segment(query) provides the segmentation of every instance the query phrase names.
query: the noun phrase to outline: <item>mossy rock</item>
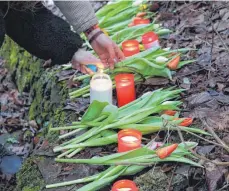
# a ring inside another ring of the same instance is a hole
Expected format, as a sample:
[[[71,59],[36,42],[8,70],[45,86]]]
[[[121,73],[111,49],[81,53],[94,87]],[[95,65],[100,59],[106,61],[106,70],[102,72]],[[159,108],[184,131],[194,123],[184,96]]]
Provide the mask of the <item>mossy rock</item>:
[[[59,83],[56,74],[60,72],[60,67],[56,66],[45,70],[42,66],[43,60],[36,58],[20,47],[8,37],[6,37],[3,45],[0,51],[0,56],[6,60],[6,65],[10,72],[13,80],[18,88],[19,92],[28,92],[30,96],[31,102],[28,115],[28,120],[36,120],[37,124],[41,127],[43,127],[43,135],[51,142],[55,142],[57,136],[56,132],[52,133],[48,133],[48,128],[55,126],[61,126],[66,124],[66,118],[71,116],[71,120],[76,120],[77,116],[73,112],[69,111],[67,112],[62,109],[65,105],[68,95],[68,90],[65,82]],[[42,178],[40,173],[37,168],[33,163],[33,159],[29,158],[24,164],[21,170],[17,175],[17,187],[15,191],[39,191],[44,186],[44,182]]]
[[[0,56],[6,59],[6,65],[11,73],[12,73],[12,77],[16,84],[20,93],[24,91],[30,93],[30,97],[32,101],[29,110],[29,120],[36,120],[40,126],[45,121],[49,121],[54,125],[61,125],[65,123],[64,119],[66,115],[61,108],[64,108],[66,98],[68,98],[68,91],[66,87],[66,83],[58,83],[56,75],[60,70],[58,66],[50,68],[45,70],[42,66],[43,60],[36,58],[20,47],[8,37],[6,37],[3,45],[0,51]]]
[[[40,191],[44,188],[45,184],[43,179],[37,166],[34,162],[35,158],[31,157],[33,158],[28,158],[24,163],[21,169],[17,174],[16,176],[17,182],[17,186],[15,189],[15,191]],[[36,159],[37,161],[37,158]]]
[[[168,178],[166,174],[162,172],[159,168],[152,168],[152,169],[138,177],[136,177],[134,181],[135,181],[139,188],[139,191],[163,191],[167,190],[167,186]]]

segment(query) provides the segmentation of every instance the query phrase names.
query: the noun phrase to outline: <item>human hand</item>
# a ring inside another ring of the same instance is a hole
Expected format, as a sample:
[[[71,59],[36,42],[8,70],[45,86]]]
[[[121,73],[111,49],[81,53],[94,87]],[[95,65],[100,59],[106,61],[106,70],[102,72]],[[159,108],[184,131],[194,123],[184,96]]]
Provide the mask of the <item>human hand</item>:
[[[72,61],[72,66],[73,68],[78,70],[82,72],[83,73],[92,75],[94,72],[90,69],[85,66],[88,65],[90,65],[88,64],[94,65],[98,68],[103,69],[104,67],[105,66],[101,63],[100,59],[96,58],[94,55],[89,52],[82,49],[79,49],[74,55]]]
[[[123,53],[120,49],[117,44],[112,41],[109,37],[104,34],[100,34],[98,37],[91,42],[91,45],[94,50],[101,60],[105,67],[109,67],[113,70],[114,66],[115,63],[125,59],[125,57]]]

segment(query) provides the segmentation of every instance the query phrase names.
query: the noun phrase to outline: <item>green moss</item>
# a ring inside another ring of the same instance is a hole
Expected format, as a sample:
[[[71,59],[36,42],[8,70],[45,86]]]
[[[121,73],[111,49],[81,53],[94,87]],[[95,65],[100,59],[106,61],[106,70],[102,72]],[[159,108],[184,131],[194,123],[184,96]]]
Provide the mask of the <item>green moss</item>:
[[[20,191],[18,190],[25,191],[41,191],[45,184],[40,173],[40,172],[37,167],[34,163],[35,158],[31,157],[32,158],[28,158],[24,163],[21,169],[17,175],[16,174],[17,182],[17,186],[15,189],[15,191]],[[43,159],[40,156],[39,160]]]
[[[39,186],[36,186],[32,188],[25,186],[27,187],[24,187],[22,191],[40,191],[41,190]]]

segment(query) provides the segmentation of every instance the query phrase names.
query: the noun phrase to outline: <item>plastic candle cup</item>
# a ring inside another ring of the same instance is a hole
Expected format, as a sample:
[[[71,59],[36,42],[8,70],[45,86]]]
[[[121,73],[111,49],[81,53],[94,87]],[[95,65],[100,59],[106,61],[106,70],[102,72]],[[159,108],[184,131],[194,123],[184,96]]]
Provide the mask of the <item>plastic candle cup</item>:
[[[143,19],[135,19],[133,22],[133,23],[135,26],[138,25],[145,24],[149,24],[150,22],[150,20],[149,19],[145,19],[141,18]]]
[[[122,49],[125,56],[126,57],[128,57],[136,54],[140,52],[139,46],[139,42],[136,40],[126,40],[128,41],[124,41],[122,44]]]
[[[120,107],[125,105],[136,99],[135,87],[134,80],[134,75],[132,74],[119,74],[115,76],[116,88],[117,98],[118,102],[118,106]]]
[[[115,182],[112,188],[112,191],[139,191],[136,185],[133,181],[129,180],[120,180],[116,182]]]
[[[101,73],[96,73],[92,78],[90,82],[90,103],[91,103],[95,100],[102,102],[107,102],[110,104],[112,104],[112,82],[110,78],[107,74]]]
[[[142,37],[142,43],[145,49],[148,49],[153,47],[157,47],[161,46],[159,44],[158,35],[153,32],[149,32],[145,33]]]
[[[125,129],[118,132],[118,152],[125,152],[136,149],[141,147],[141,145],[142,133],[140,131],[133,129]]]

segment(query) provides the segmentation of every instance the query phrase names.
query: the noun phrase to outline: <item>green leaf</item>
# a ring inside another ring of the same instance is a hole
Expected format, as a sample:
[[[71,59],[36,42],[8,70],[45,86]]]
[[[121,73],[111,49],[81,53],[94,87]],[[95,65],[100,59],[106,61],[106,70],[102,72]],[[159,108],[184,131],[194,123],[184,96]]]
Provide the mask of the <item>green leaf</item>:
[[[176,156],[172,156],[172,155],[164,159],[161,159],[157,157],[155,157],[151,159],[145,159],[143,163],[142,164],[146,163],[149,164],[149,163],[154,164],[160,162],[177,162],[186,163],[194,166],[201,167],[202,167],[201,165],[189,159],[182,157]]]
[[[102,131],[100,134],[104,137],[111,136],[117,134],[116,131],[110,129],[108,130],[109,129]]]
[[[161,117],[155,116],[152,116],[148,117],[138,123],[143,124],[147,124],[158,123],[162,123],[163,122]]]
[[[82,118],[82,123],[85,122],[90,122],[94,120],[100,116],[102,111],[103,111],[103,109],[109,104],[106,102],[100,102],[96,100],[94,100],[90,105],[86,112],[85,113]]]
[[[122,175],[123,176],[131,175],[135,175],[136,173],[140,172],[144,169],[148,167],[146,166],[141,166],[135,165],[131,165],[131,167],[130,165]]]
[[[106,125],[110,123],[111,123],[118,118],[118,107],[113,105],[108,105],[103,109],[102,114],[108,115],[107,119],[105,119],[102,123],[102,125]]]
[[[198,61],[196,60],[188,60],[186,61],[180,61],[178,65],[178,69],[184,66],[185,65]]]
[[[104,21],[99,24],[99,25],[101,28],[105,28],[113,25],[113,24],[121,22],[131,18],[135,15],[138,8],[134,7],[128,7],[125,11],[121,12],[121,13],[109,18],[110,17],[108,17],[102,20]]]
[[[99,190],[107,185],[108,185],[117,178],[125,171],[127,167],[125,167],[125,168],[115,175],[105,178],[97,180],[84,186],[77,190],[78,191],[95,191]]]
[[[130,4],[130,2],[129,1],[115,0],[117,1],[110,3],[112,4],[108,4],[103,7],[96,12],[96,15],[98,19],[100,19],[105,16],[110,12],[113,10],[115,10],[117,7],[118,6],[122,5],[120,6],[124,7],[126,3],[128,7]]]
[[[119,119],[126,116],[131,114],[132,113],[134,112],[132,111],[136,111],[142,108],[142,106],[146,104],[149,100],[151,98],[152,92],[151,92],[146,95],[144,95],[136,100],[134,102],[130,103],[124,107],[121,107],[119,110],[119,115],[118,117]]]
[[[106,165],[117,162],[120,160],[125,160],[130,158],[134,158],[140,156],[142,156],[148,154],[153,153],[155,152],[146,148],[141,148],[127,152],[121,153],[117,153],[110,155],[102,157],[87,159],[55,159],[56,162],[74,163],[94,164],[101,164]]]
[[[159,35],[160,36],[166,35],[172,33],[172,31],[168,29],[161,29],[155,32],[155,33]]]
[[[189,149],[193,149],[198,146],[198,143],[196,142],[184,142],[186,143],[181,143],[179,144],[179,148],[184,148],[188,147]]]

